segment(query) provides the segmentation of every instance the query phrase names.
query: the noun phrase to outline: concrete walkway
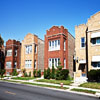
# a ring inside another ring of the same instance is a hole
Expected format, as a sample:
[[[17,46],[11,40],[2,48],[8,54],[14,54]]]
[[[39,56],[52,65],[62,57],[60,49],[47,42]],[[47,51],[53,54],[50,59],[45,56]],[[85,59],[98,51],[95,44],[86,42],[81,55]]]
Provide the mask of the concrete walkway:
[[[63,90],[64,91],[75,93],[81,94],[84,95],[92,96],[96,96],[96,95],[97,93],[97,95],[99,98],[100,96],[100,94],[99,95],[99,96],[98,95],[99,92],[100,93],[100,91],[100,89],[94,89],[81,87],[76,86],[64,85],[62,86],[65,87],[70,89]],[[36,80],[42,79],[40,78],[37,79],[29,80],[20,80],[10,79],[6,79],[9,80],[19,82],[27,82],[32,83],[39,84],[42,85],[40,84],[45,85],[57,86],[61,86],[60,84],[49,83],[43,82],[36,82]],[[83,93],[84,92],[80,93],[82,92],[75,92],[70,90],[75,88],[76,89],[79,89],[88,90],[95,91],[96,92],[96,94],[95,94]],[[61,90],[62,91],[61,89],[58,90]],[[50,88],[49,87],[49,89],[50,89]]]

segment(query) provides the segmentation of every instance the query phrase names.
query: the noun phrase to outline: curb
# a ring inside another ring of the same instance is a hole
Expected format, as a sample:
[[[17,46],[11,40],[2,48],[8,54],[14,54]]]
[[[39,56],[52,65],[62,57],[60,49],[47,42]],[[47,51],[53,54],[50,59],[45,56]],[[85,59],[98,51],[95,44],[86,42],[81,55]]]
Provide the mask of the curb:
[[[47,89],[59,91],[63,92],[67,92],[76,94],[81,95],[92,97],[99,97],[94,94],[86,93],[82,92],[70,91],[70,89],[65,89],[67,90],[53,88],[45,87],[34,85],[27,84],[19,83],[12,82],[4,81],[0,80],[2,82],[13,83],[14,84],[25,85],[34,87],[38,87]]]

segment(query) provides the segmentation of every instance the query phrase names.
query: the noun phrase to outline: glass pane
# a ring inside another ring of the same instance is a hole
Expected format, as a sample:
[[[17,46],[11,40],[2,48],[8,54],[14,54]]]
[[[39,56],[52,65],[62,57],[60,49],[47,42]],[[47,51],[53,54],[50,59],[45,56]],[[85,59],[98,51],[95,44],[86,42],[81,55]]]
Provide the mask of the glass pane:
[[[57,40],[55,40],[55,47],[57,47]]]
[[[100,38],[97,38],[96,41],[97,44],[100,44]]]
[[[93,67],[97,67],[97,63],[95,62],[93,62],[92,65]]]
[[[60,40],[58,40],[58,45],[60,45]]]
[[[55,58],[55,66],[57,66],[57,58]]]
[[[49,41],[49,45],[51,48],[51,41]]]
[[[81,38],[81,42],[84,43],[85,42],[85,38],[83,38],[85,37]]]
[[[98,67],[100,67],[100,62],[98,62]]]
[[[54,64],[54,59],[52,59],[52,67]]]
[[[54,41],[52,41],[52,46],[54,46]]]
[[[81,47],[85,47],[85,43],[82,43]]]
[[[96,44],[96,39],[94,38],[91,40],[92,44]]]

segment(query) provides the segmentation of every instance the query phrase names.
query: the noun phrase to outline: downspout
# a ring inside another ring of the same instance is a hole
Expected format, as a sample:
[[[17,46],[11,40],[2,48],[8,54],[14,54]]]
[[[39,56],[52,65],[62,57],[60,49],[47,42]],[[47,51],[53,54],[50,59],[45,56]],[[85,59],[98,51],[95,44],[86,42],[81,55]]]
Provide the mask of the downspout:
[[[86,76],[88,79],[88,27],[86,30]]]

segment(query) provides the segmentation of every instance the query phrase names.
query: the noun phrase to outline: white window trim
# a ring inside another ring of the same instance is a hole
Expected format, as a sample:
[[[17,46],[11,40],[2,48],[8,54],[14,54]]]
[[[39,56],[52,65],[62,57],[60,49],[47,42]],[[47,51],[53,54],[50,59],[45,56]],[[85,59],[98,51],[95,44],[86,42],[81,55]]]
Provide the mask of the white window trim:
[[[25,45],[25,54],[31,54],[32,53],[32,45]],[[30,51],[28,51],[30,49]],[[28,49],[28,50],[27,49]],[[28,51],[28,52],[27,52]],[[30,51],[31,51],[31,52]],[[29,52],[29,53],[28,52]]]
[[[57,69],[58,64],[58,60],[59,58],[49,58],[48,61],[48,65],[51,70],[52,68],[52,59],[54,59],[54,68]],[[57,66],[55,66],[55,59],[57,59]],[[51,61],[49,60],[51,59]],[[50,67],[50,65],[51,65],[51,66]]]
[[[64,57],[64,69],[66,69],[66,59]]]
[[[92,66],[92,69],[96,69],[94,70],[100,69],[100,67],[96,67],[96,68]]]
[[[48,41],[51,42],[51,46],[49,45],[49,49],[48,49],[49,51],[56,51],[56,50],[60,50],[60,45],[58,45],[58,40]],[[57,47],[55,47],[55,41],[57,41]],[[54,46],[52,46],[52,42],[54,41]],[[49,44],[50,44],[50,43]]]
[[[12,55],[12,49],[8,49],[10,50],[7,50],[7,57],[13,56]],[[11,55],[8,55],[9,52]]]
[[[32,60],[25,60],[25,68],[32,68]]]
[[[6,69],[12,69],[12,63],[13,62],[10,61],[6,62]],[[8,68],[7,63],[10,63],[11,66],[9,67]]]

